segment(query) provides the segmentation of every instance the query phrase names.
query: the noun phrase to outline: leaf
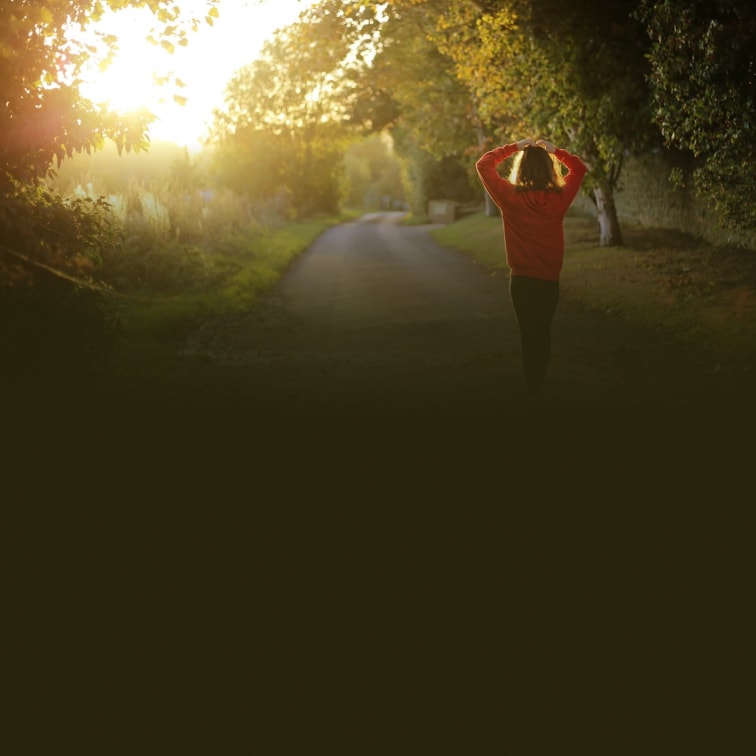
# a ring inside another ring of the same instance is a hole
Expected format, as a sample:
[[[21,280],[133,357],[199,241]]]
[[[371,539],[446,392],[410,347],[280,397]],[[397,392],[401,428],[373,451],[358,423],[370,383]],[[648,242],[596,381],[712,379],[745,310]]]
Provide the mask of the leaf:
[[[188,101],[188,98],[184,96],[177,94],[173,94],[173,100],[178,104],[182,106],[186,105]]]

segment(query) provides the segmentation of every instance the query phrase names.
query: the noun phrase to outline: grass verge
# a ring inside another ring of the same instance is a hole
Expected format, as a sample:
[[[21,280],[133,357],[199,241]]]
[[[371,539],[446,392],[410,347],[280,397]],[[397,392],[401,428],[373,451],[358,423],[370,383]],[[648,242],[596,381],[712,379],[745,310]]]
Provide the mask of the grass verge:
[[[714,247],[682,233],[634,226],[623,228],[625,245],[611,248],[597,247],[596,220],[588,216],[568,214],[564,224],[566,248],[561,284],[562,299],[650,328],[660,329],[694,349],[701,350],[723,367],[738,369],[756,365],[756,251]],[[438,243],[460,250],[494,271],[507,272],[501,219],[478,213],[432,232]]]
[[[232,245],[207,253],[225,274],[211,283],[200,280],[191,288],[162,291],[145,289],[124,291],[110,298],[118,326],[84,363],[75,353],[62,360],[43,338],[40,358],[14,360],[15,371],[11,377],[5,376],[0,384],[14,400],[14,412],[58,411],[89,404],[94,411],[117,411],[144,404],[154,406],[181,403],[183,397],[197,398],[217,394],[211,386],[220,379],[202,360],[185,360],[180,357],[180,347],[187,334],[205,319],[229,317],[247,311],[259,296],[273,286],[295,258],[311,245],[324,230],[349,218],[349,214],[291,223],[239,239]],[[54,323],[63,318],[61,326],[65,332],[72,329],[69,314],[58,307],[51,316],[42,311],[26,330],[46,334],[51,328],[38,320],[46,318]],[[17,333],[2,341],[19,340]],[[65,373],[71,373],[70,379],[63,380]]]
[[[127,334],[138,344],[143,345],[152,338],[161,343],[170,338],[183,336],[187,327],[192,327],[197,318],[218,315],[229,315],[249,309],[260,295],[274,285],[294,259],[312,244],[315,239],[328,227],[343,222],[344,218],[339,216],[290,223],[265,232],[250,239],[236,254],[230,255],[230,273],[221,284],[210,289],[183,292],[174,296],[142,296],[127,300],[122,312]]]

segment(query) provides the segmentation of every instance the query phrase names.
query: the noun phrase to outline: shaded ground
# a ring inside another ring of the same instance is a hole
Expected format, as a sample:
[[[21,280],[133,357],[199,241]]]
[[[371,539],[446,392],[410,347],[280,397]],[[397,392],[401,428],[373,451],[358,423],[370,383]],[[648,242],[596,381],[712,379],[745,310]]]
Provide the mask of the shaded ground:
[[[186,344],[185,355],[204,358],[217,367],[245,377],[231,401],[275,411],[343,413],[426,412],[437,414],[508,414],[532,411],[522,378],[517,327],[508,296],[506,275],[494,275],[459,253],[438,246],[429,235],[430,227],[399,226],[401,214],[381,213],[330,229],[299,259],[276,288],[248,316],[205,323]],[[553,354],[545,401],[546,410],[603,413],[610,411],[692,411],[716,407],[728,412],[750,400],[750,387],[738,376],[722,374],[706,355],[692,352],[666,336],[562,299],[554,325]]]
[[[518,338],[504,279],[433,243],[425,228],[401,228],[395,216],[379,216],[332,229],[321,237],[254,312],[242,318],[204,323],[185,346],[185,370],[206,381],[204,388],[179,397],[167,375],[164,400],[182,411],[182,423],[156,413],[131,424],[112,414],[121,397],[105,393],[101,426],[77,434],[75,422],[2,428],[17,454],[4,457],[5,526],[21,556],[10,572],[13,595],[24,594],[23,617],[43,611],[30,637],[34,655],[72,660],[64,670],[49,664],[42,679],[82,677],[82,660],[94,659],[95,673],[81,678],[97,691],[115,653],[127,663],[118,683],[142,692],[153,679],[162,707],[169,676],[197,696],[209,690],[208,710],[225,723],[230,710],[216,693],[238,679],[260,693],[259,718],[274,724],[276,744],[289,751],[288,731],[305,731],[310,742],[367,742],[383,732],[384,711],[408,730],[419,751],[427,750],[427,731],[440,717],[416,683],[428,680],[449,697],[449,675],[462,669],[463,703],[479,716],[479,680],[507,678],[517,657],[528,670],[495,693],[490,721],[500,722],[502,695],[513,712],[541,710],[551,694],[561,729],[580,743],[631,741],[635,751],[680,752],[683,736],[714,753],[740,736],[752,685],[747,673],[753,634],[750,608],[752,456],[744,445],[736,457],[719,420],[729,411],[750,431],[738,396],[707,361],[644,329],[563,301],[556,319],[546,418],[562,411],[570,423],[540,424],[527,403],[520,368]],[[418,408],[439,421],[422,434],[402,419]],[[683,437],[667,430],[681,415],[690,419],[684,455],[670,445]],[[285,419],[314,410],[319,416],[310,431]],[[637,419],[630,443],[615,444],[606,430],[626,439],[629,420]],[[357,679],[375,691],[376,706],[366,706]],[[27,510],[31,525],[17,531],[6,527]],[[275,424],[256,422],[262,409],[271,410]],[[711,426],[700,421],[710,406],[719,421]],[[450,413],[473,421],[445,426]],[[201,406],[213,422],[195,423]],[[389,421],[375,436],[375,417]],[[206,668],[211,686],[196,685]],[[562,704],[579,700],[576,716]],[[581,680],[592,695],[574,693]],[[459,739],[469,750],[469,727]],[[333,422],[340,409],[350,422]],[[214,742],[226,731],[213,725]]]
[[[755,452],[753,371],[720,370],[707,351],[689,349],[665,334],[633,324],[613,313],[587,310],[566,295],[560,303],[553,329],[553,354],[543,403],[530,404],[521,370],[519,336],[507,289],[508,279],[433,241],[430,226],[402,226],[399,214],[378,214],[329,229],[296,261],[274,289],[247,315],[201,322],[183,344],[180,359],[129,368],[127,381],[119,373],[83,383],[84,395],[58,396],[49,414],[44,392],[32,392],[5,435],[26,439],[15,447],[35,468],[30,479],[58,487],[62,478],[41,473],[38,461],[44,448],[55,459],[74,458],[63,467],[79,484],[85,471],[108,471],[103,491],[141,501],[161,480],[166,489],[160,501],[174,501],[181,486],[192,500],[236,502],[260,515],[260,502],[294,498],[302,507],[324,500],[436,502],[502,502],[517,484],[529,500],[545,499],[561,508],[568,494],[603,502],[659,500],[685,505],[703,492],[714,502],[740,502]],[[227,482],[240,478],[234,491]]]

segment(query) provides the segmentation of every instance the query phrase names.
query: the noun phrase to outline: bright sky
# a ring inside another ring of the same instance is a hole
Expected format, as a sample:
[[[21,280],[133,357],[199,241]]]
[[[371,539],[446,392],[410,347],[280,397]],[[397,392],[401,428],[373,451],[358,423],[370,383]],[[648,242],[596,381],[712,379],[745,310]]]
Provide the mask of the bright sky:
[[[225,86],[238,69],[255,59],[262,46],[275,30],[295,22],[301,12],[317,0],[221,0],[219,7],[220,16],[211,27],[203,23],[196,33],[189,33],[189,46],[177,47],[172,55],[144,40],[156,20],[145,10],[129,9],[120,12],[98,26],[103,32],[118,35],[120,52],[105,73],[96,73],[82,92],[96,102],[107,101],[113,109],[123,112],[145,106],[160,118],[149,127],[152,141],[171,141],[196,149],[211,120],[213,109],[223,104]],[[174,90],[167,86],[157,89],[153,83],[153,71],[163,75],[171,71],[187,85],[179,93],[189,101],[183,106],[176,103],[172,97]],[[181,0],[180,6],[188,12],[196,9],[198,17],[204,17],[205,0]]]

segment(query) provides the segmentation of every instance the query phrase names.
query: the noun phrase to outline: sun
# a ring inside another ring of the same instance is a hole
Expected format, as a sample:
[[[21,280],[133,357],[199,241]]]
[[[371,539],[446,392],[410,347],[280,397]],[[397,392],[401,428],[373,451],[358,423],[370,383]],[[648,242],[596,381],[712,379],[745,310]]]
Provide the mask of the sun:
[[[94,63],[84,74],[83,93],[94,102],[107,104],[114,111],[125,112],[146,107],[150,109],[165,99],[166,93],[157,83],[157,77],[167,75],[171,67],[171,56],[163,49],[146,40],[153,20],[147,9],[129,8],[114,14],[101,24],[100,30],[118,36],[117,50],[113,61],[102,70]]]
[[[214,78],[214,70],[196,70],[196,58],[206,56],[208,44],[214,41],[204,28],[190,34],[189,43],[186,47],[176,46],[172,53],[147,39],[155,25],[155,19],[148,9],[131,7],[108,13],[97,26],[98,33],[117,36],[117,48],[111,62],[102,69],[95,60],[85,73],[81,90],[83,95],[95,103],[105,105],[109,110],[122,114],[145,110],[149,111],[155,118],[148,131],[151,141],[171,141],[184,146],[199,148],[212,105],[204,101],[202,85]],[[182,7],[187,13],[198,9],[196,1],[183,0]],[[223,92],[224,82],[214,82],[213,89]],[[205,0],[200,1],[206,9]]]
[[[276,29],[294,22],[303,10],[313,4],[316,0],[220,0],[219,16],[212,25],[201,24],[197,32],[190,32],[187,46],[176,47],[172,54],[146,40],[156,22],[147,8],[127,8],[108,14],[98,25],[98,31],[118,37],[118,50],[111,64],[104,71],[94,64],[85,74],[82,94],[94,102],[106,104],[110,109],[123,114],[145,108],[157,117],[149,130],[152,141],[171,141],[194,148],[199,147],[215,108],[222,106],[226,85],[238,69],[252,61]],[[206,0],[181,0],[181,11],[203,18]],[[160,84],[161,78],[169,82]]]

